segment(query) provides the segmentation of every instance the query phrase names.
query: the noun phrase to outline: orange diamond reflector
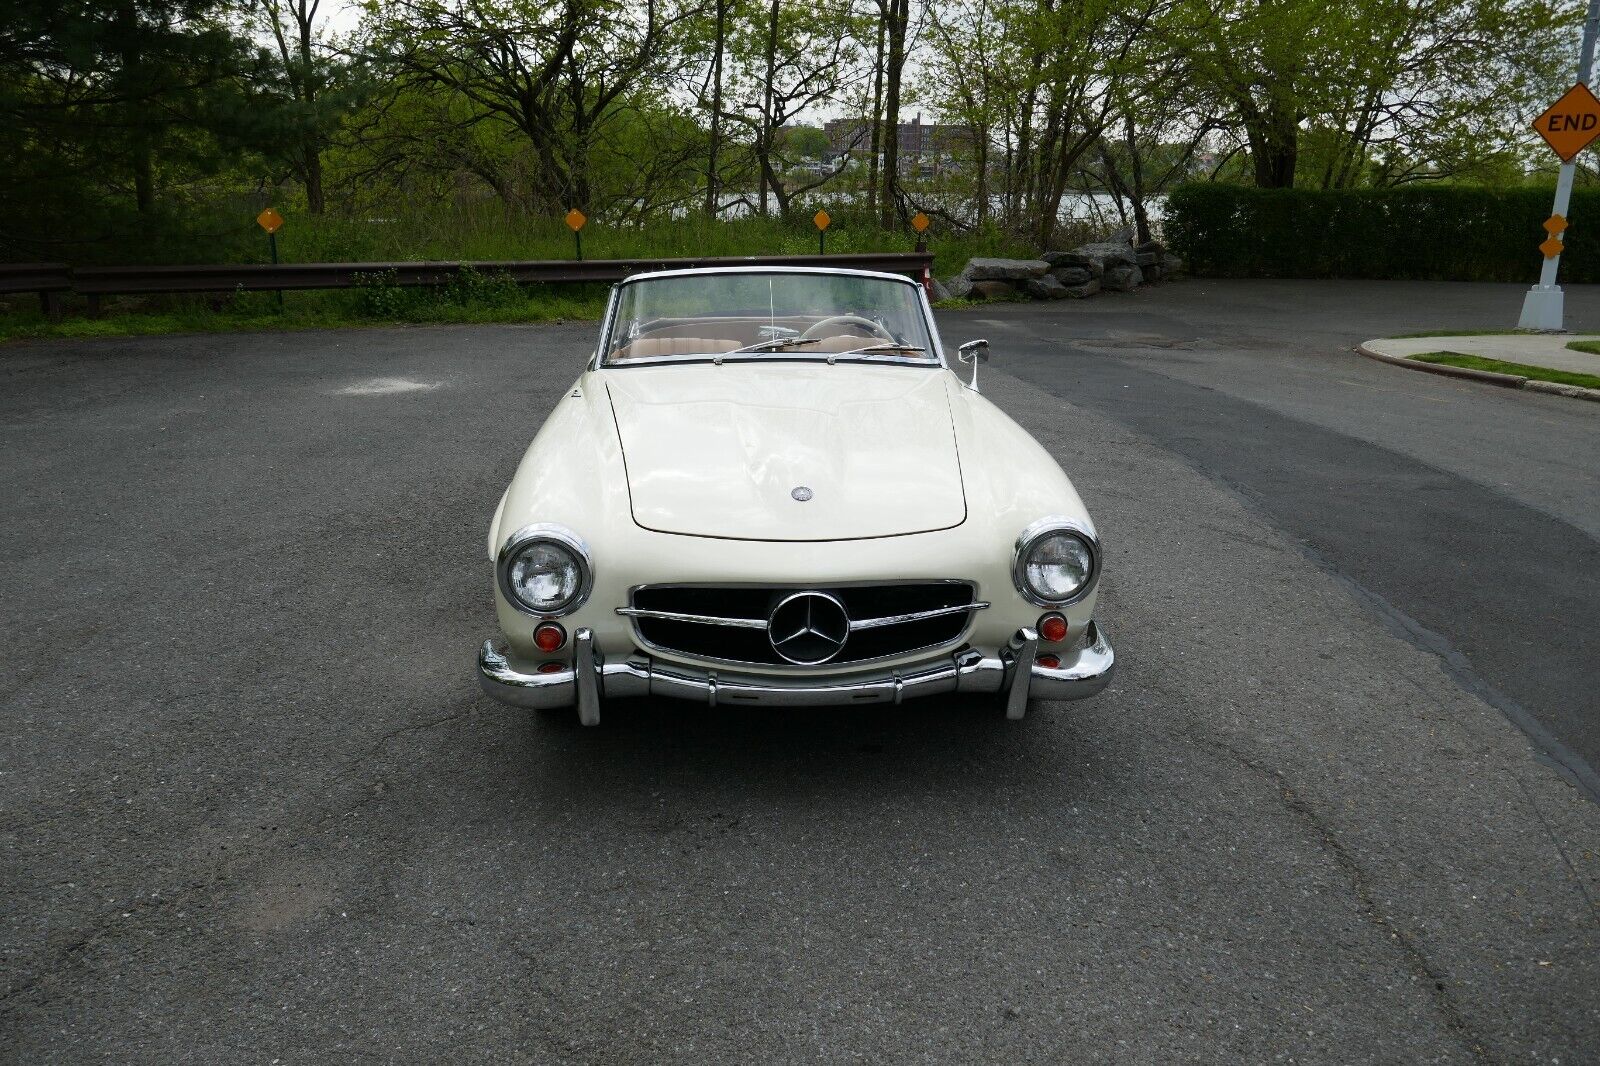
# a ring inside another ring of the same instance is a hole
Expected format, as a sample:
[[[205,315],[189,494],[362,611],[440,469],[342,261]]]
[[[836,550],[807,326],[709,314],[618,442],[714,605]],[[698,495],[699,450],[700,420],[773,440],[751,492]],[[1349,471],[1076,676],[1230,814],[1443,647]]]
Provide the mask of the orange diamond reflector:
[[[573,208],[565,215],[565,222],[572,231],[577,232],[586,224],[587,218],[580,210]]]
[[[924,212],[918,212],[911,220],[911,227],[919,233],[926,231],[930,224],[930,220]]]
[[[819,230],[826,230],[831,223],[831,218],[825,210],[819,210],[815,215],[813,219],[814,223]]]
[[[1540,251],[1544,254],[1545,258],[1553,258],[1561,254],[1563,247],[1562,241],[1553,236],[1548,238],[1538,246]]]
[[[274,208],[266,208],[256,218],[257,223],[269,234],[276,232],[284,223],[284,218]]]
[[[1569,225],[1568,221],[1562,215],[1554,214],[1542,224],[1543,228],[1552,236],[1562,233]]]

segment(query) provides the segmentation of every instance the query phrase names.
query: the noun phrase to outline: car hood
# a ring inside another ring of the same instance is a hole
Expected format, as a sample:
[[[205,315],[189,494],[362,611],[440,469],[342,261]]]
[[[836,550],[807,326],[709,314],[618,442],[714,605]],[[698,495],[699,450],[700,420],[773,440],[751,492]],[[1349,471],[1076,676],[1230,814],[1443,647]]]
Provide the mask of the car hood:
[[[820,541],[882,537],[946,529],[966,520],[966,504],[947,388],[954,378],[942,370],[882,365],[736,362],[619,368],[603,372],[623,451],[634,520],[645,529],[696,536],[775,541]]]

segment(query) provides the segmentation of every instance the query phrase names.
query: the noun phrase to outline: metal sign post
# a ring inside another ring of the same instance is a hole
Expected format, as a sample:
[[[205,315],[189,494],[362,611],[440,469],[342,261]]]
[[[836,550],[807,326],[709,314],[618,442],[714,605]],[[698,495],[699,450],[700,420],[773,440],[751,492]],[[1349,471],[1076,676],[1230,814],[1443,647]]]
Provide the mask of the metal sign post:
[[[1589,0],[1581,41],[1576,87],[1554,107],[1536,120],[1535,127],[1559,153],[1566,145],[1557,143],[1562,133],[1588,135],[1567,154],[1563,154],[1551,218],[1545,224],[1550,236],[1542,247],[1546,256],[1539,281],[1525,296],[1518,328],[1552,331],[1563,330],[1564,293],[1557,283],[1562,238],[1558,235],[1565,229],[1575,171],[1574,156],[1600,132],[1593,123],[1583,124],[1581,111],[1577,128],[1568,130],[1572,120],[1561,106],[1582,87],[1577,104],[1584,107],[1583,95],[1595,99],[1586,87],[1592,72],[1597,30],[1600,26],[1600,0]]]
[[[280,213],[269,207],[261,212],[256,219],[257,223],[265,230],[269,237],[269,246],[272,265],[276,266],[279,262],[276,241],[276,231],[284,225],[284,220]],[[276,300],[279,310],[283,310],[284,303],[282,290],[276,290]]]
[[[565,222],[572,231],[575,239],[576,259],[582,262],[583,258],[581,235],[582,229],[586,223],[587,218],[580,210],[573,208],[565,215]]]

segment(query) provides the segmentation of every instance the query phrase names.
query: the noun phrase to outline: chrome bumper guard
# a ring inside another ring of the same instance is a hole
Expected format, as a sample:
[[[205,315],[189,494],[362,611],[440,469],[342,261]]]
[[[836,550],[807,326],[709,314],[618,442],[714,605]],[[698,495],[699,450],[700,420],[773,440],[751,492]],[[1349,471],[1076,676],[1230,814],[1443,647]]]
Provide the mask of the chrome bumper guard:
[[[1049,668],[1036,662],[1037,636],[1032,628],[1019,629],[995,657],[968,647],[922,664],[840,680],[774,679],[660,662],[639,653],[609,662],[594,649],[592,631],[583,627],[574,634],[574,665],[549,673],[524,673],[514,668],[493,641],[486,641],[478,654],[478,672],[484,691],[509,705],[535,709],[577,706],[583,725],[598,725],[600,699],[661,695],[715,705],[807,706],[900,703],[905,699],[949,693],[1005,693],[1007,718],[1022,719],[1029,699],[1072,700],[1091,696],[1106,688],[1114,672],[1114,651],[1092,621],[1079,650],[1061,655],[1061,665]],[[1018,663],[1028,664],[1032,670],[1018,671]]]

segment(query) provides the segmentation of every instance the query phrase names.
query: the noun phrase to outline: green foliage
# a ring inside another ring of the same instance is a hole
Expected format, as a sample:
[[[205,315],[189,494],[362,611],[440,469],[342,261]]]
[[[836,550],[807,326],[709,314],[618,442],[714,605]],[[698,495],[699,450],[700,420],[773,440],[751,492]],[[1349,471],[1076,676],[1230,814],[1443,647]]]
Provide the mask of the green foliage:
[[[1591,389],[1600,389],[1600,376],[1585,373],[1568,371],[1453,352],[1444,351],[1414,355],[1409,358],[1422,362],[1510,375]]]
[[[436,320],[440,307],[491,310],[517,307],[525,299],[517,283],[504,272],[483,272],[465,266],[451,277],[447,283],[438,287],[415,286],[403,287],[396,284],[397,272],[393,269],[381,272],[357,275],[355,312],[362,317],[391,320]]]
[[[1335,190],[1262,189],[1197,182],[1173,189],[1167,202],[1165,228],[1167,242],[1198,276],[1236,277],[1428,279],[1474,281],[1533,281],[1540,271],[1542,223],[1550,214],[1551,190],[1538,188],[1496,189],[1460,186],[1413,186],[1391,189]],[[1564,282],[1600,282],[1600,229],[1582,220],[1600,220],[1600,189],[1575,189],[1569,215],[1580,223],[1568,230],[1561,269]]]

